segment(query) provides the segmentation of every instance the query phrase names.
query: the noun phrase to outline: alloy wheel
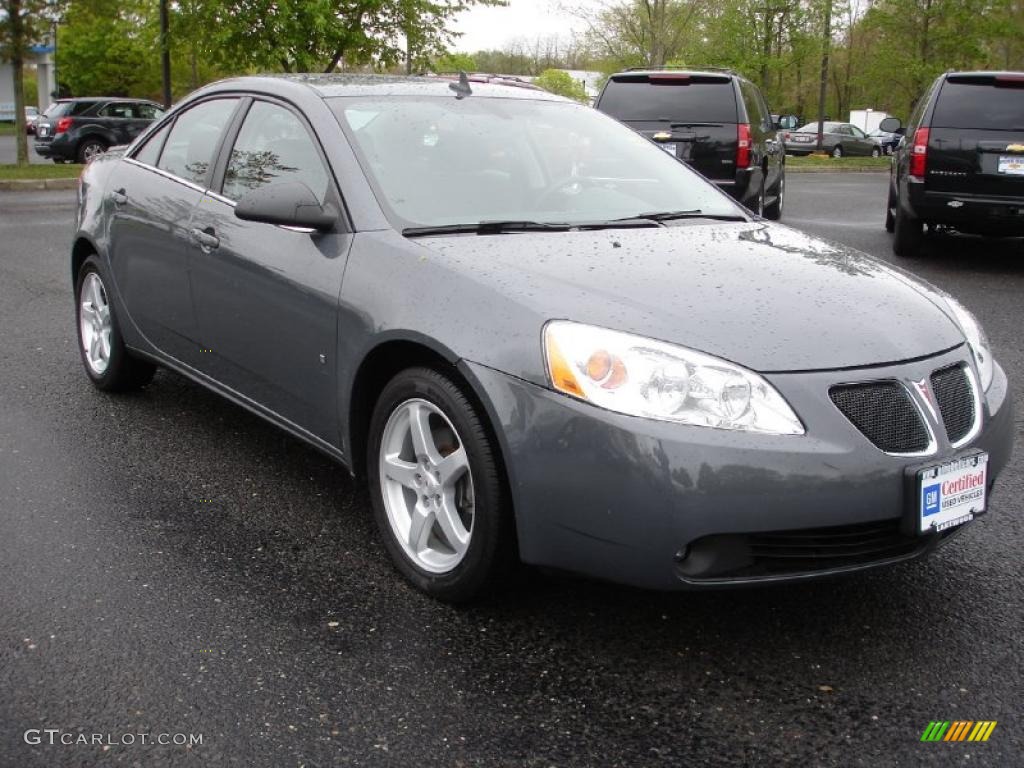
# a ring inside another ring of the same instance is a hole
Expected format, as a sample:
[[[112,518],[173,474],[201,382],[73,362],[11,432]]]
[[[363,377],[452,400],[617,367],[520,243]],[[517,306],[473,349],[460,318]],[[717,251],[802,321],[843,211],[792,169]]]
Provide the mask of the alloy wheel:
[[[392,534],[410,560],[421,569],[436,574],[450,573],[463,559],[469,549],[475,514],[475,501],[473,479],[465,446],[450,420],[436,405],[424,399],[414,398],[400,403],[391,413],[384,429],[379,456],[379,472],[383,502]]]
[[[80,338],[86,361],[93,373],[98,376],[102,376],[109,366],[111,350],[111,335],[112,325],[110,308],[105,288],[99,275],[95,272],[90,272],[83,281],[79,301],[79,316]]]

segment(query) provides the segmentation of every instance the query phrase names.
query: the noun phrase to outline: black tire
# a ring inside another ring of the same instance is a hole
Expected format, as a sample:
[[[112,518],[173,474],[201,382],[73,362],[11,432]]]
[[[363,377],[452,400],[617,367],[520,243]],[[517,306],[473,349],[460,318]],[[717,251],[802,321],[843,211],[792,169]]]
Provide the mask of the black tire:
[[[885,218],[885,228],[888,233],[893,233],[895,229],[895,217],[893,212],[897,205],[897,199],[890,185],[887,202]]]
[[[397,570],[416,587],[437,599],[453,603],[465,602],[478,597],[494,587],[499,580],[510,573],[516,561],[513,515],[496,446],[482,415],[460,387],[448,376],[432,368],[418,367],[400,372],[384,387],[375,405],[369,428],[367,452],[367,476],[375,519],[384,544]],[[405,550],[391,526],[385,504],[379,462],[385,428],[392,413],[413,398],[425,400],[442,411],[453,427],[466,452],[474,490],[474,512],[469,545],[461,561],[446,573],[434,573],[420,567]]]
[[[844,156],[844,151],[842,145],[838,144],[832,149],[831,156],[834,158],[840,158]]]
[[[881,151],[880,147],[877,146],[872,148],[871,153],[871,157],[876,158],[881,156]]]
[[[775,199],[772,203],[765,206],[764,211],[764,217],[770,220],[777,221],[781,219],[784,208],[785,182],[785,169],[784,166],[780,169],[780,178],[775,193]]]
[[[905,212],[899,205],[896,209],[894,227],[893,250],[896,255],[907,258],[912,258],[919,254],[923,238],[923,225],[921,221]]]
[[[85,164],[99,154],[101,154],[107,150],[107,146],[102,140],[95,138],[86,138],[79,144],[77,152],[78,163]]]
[[[97,274],[105,294],[107,294],[106,281],[95,256],[91,256],[83,263],[76,281],[75,292],[76,339],[83,365],[90,380],[98,389],[110,392],[122,392],[141,388],[151,381],[157,367],[150,362],[133,357],[125,347],[113,303],[108,304],[111,327],[110,332],[110,350],[108,362],[105,370],[99,374],[90,366],[82,339],[82,291],[86,278],[91,274]]]

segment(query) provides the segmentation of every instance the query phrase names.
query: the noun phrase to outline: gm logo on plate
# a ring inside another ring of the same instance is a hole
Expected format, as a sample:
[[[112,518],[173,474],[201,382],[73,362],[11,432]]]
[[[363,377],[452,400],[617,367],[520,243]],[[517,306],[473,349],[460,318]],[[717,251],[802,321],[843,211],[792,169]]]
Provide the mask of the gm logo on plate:
[[[941,505],[941,484],[935,484],[930,486],[925,487],[923,492],[924,498],[924,503],[923,516],[928,516],[939,512]]]

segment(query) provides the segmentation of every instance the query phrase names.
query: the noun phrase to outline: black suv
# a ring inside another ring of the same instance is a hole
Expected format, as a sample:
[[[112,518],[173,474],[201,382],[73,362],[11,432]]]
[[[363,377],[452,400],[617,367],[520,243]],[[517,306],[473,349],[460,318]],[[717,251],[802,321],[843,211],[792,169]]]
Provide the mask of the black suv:
[[[785,185],[785,154],[770,112],[759,89],[743,77],[731,71],[694,71],[678,69],[638,69],[616,73],[609,78],[595,106],[658,143],[668,152],[694,168],[752,210],[770,219],[780,219],[783,209]]]
[[[894,233],[893,250],[899,256],[913,256],[920,248],[924,226],[950,228],[967,233],[994,236],[1024,236],[1024,72],[951,72],[938,77],[913,111],[902,140],[895,151],[890,179],[885,228]],[[880,123],[880,130],[895,131],[901,127],[898,118],[888,118]]]
[[[165,111],[161,106],[151,101],[109,98],[78,98],[57,100],[39,119],[36,125],[35,151],[39,156],[51,158],[56,162],[88,162],[111,146],[128,144]]]

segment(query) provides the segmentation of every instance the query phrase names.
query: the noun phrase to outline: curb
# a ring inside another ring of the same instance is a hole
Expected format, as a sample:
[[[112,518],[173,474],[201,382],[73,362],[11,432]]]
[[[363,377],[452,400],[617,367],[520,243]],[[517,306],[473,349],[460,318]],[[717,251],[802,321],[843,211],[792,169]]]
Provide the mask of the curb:
[[[865,173],[890,174],[890,168],[854,168],[848,167],[844,168],[812,167],[794,167],[786,164],[786,173]]]
[[[78,185],[78,178],[57,178],[55,179],[0,180],[0,191],[29,191],[52,190],[69,190],[76,189]]]

